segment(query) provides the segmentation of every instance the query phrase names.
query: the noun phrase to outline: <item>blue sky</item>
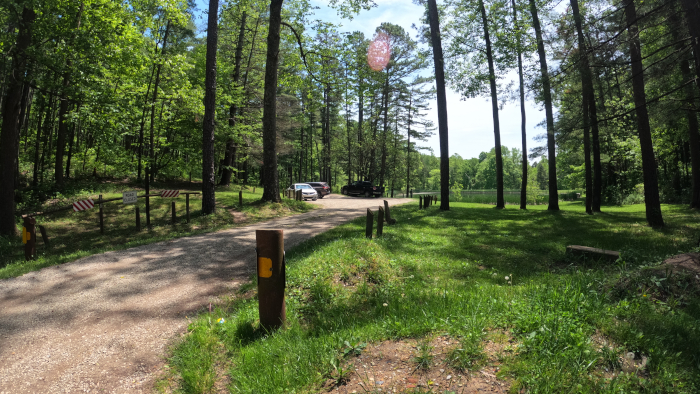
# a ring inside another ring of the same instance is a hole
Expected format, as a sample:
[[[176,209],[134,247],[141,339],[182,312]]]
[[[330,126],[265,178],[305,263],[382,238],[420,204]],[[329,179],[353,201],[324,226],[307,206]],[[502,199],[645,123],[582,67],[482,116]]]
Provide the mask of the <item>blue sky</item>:
[[[448,87],[447,93],[449,149],[449,155],[456,153],[465,158],[478,157],[480,152],[491,150],[494,146],[493,122],[490,98],[474,98],[463,100],[461,95]],[[410,0],[374,0],[378,6],[368,11],[363,11],[352,20],[344,20],[337,16],[336,11],[328,7],[326,0],[311,0],[311,4],[320,7],[315,13],[315,18],[341,25],[340,32],[362,31],[367,38],[372,36],[376,28],[383,22],[390,22],[401,26],[410,34],[415,35],[412,24],[418,25],[423,12],[422,7],[416,5]],[[501,137],[501,143],[508,147],[521,149],[520,105],[512,102],[504,105],[499,113]],[[543,110],[530,99],[525,104],[527,118],[528,150],[545,143],[533,141],[535,136],[544,133],[544,129],[535,125],[544,121],[545,115]],[[432,148],[436,156],[440,155],[438,134],[436,129],[435,135],[421,145]],[[437,125],[437,102],[433,99],[428,117]],[[207,10],[208,1],[196,0],[200,10]],[[206,19],[197,20],[197,26],[204,27]],[[513,77],[517,77],[517,73],[511,73]]]

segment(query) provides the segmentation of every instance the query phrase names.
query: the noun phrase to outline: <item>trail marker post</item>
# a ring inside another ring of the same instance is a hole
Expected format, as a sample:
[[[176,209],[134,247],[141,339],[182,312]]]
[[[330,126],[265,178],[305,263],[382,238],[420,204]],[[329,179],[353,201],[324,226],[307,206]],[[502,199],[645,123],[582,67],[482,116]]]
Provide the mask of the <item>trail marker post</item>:
[[[258,286],[259,312],[260,323],[263,328],[269,330],[281,327],[286,322],[286,307],[285,298],[286,276],[284,252],[284,243],[283,230],[256,230],[256,243]]]
[[[24,221],[22,233],[22,237],[24,245],[25,257],[26,261],[32,260],[36,255],[36,230],[35,226],[36,222],[36,219],[32,217],[24,217]]]

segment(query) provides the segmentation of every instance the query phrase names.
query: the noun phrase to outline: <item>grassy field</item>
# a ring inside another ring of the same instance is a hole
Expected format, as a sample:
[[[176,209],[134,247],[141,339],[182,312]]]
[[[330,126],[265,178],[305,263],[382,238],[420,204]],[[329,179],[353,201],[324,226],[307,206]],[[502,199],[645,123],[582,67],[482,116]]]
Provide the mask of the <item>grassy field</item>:
[[[561,202],[562,212],[548,212],[545,205],[522,211],[513,205],[499,211],[488,205],[451,203],[451,211],[417,210],[416,204],[391,209],[399,224],[384,228],[384,238],[368,240],[363,237],[363,218],[320,235],[287,252],[287,325],[277,332],[267,333],[259,328],[255,281],[226,299],[211,312],[204,311],[191,322],[187,335],[172,348],[165,374],[156,387],[163,392],[203,393],[223,387],[233,393],[314,393],[327,391],[328,380],[340,384],[348,378],[364,348],[387,341],[426,340],[440,336],[458,343],[443,356],[430,354],[431,346],[418,346],[411,361],[417,369],[434,366],[478,379],[483,369],[491,372],[513,393],[696,393],[700,391],[700,305],[696,277],[653,270],[666,256],[692,250],[700,234],[699,215],[683,206],[662,206],[667,227],[657,231],[646,226],[643,205],[604,208],[604,214],[586,216],[580,202]],[[565,246],[573,243],[621,251],[623,255],[615,264],[566,258]],[[509,339],[508,345],[496,358],[487,357],[486,343],[496,332]],[[454,393],[429,384],[403,390],[407,393]],[[630,354],[645,365],[626,373],[625,354]],[[375,387],[360,392],[380,392]]]
[[[262,195],[262,188],[243,189],[243,206],[239,206],[239,188],[235,186],[228,188],[217,188],[216,195],[217,210],[214,215],[201,216],[201,195],[190,195],[190,224],[185,223],[185,195],[175,198],[152,197],[150,201],[151,209],[151,229],[146,229],[145,199],[139,198],[137,204],[124,205],[121,200],[103,204],[105,233],[100,233],[97,207],[83,212],[64,211],[36,217],[37,225],[45,225],[50,241],[50,246],[44,245],[37,228],[37,247],[38,259],[25,262],[23,246],[19,237],[10,240],[0,237],[0,279],[14,277],[49,266],[72,261],[85,256],[180,237],[249,224],[313,209],[311,204],[284,199],[281,204],[264,204],[259,201]],[[61,198],[39,208],[43,210],[69,205],[74,200],[89,198],[98,199],[93,191],[85,191],[74,196]],[[181,185],[177,187],[165,184],[155,186],[152,190],[172,189],[201,191],[195,184],[191,188]],[[135,218],[135,206],[140,206],[142,231],[136,231]],[[108,189],[101,192],[103,199],[120,197],[121,193]],[[177,224],[173,226],[171,222],[171,201],[176,201]],[[123,185],[119,185],[110,189],[125,190],[137,190]]]

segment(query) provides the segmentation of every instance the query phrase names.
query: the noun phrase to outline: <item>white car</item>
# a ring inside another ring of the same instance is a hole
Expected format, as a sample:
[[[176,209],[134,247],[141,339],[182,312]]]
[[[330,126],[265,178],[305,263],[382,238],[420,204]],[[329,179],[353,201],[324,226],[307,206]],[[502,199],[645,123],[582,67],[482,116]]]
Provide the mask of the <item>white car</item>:
[[[318,193],[316,191],[311,185],[304,183],[296,183],[292,185],[286,190],[302,190],[302,199],[304,200],[311,199],[312,201],[316,201],[318,197]]]

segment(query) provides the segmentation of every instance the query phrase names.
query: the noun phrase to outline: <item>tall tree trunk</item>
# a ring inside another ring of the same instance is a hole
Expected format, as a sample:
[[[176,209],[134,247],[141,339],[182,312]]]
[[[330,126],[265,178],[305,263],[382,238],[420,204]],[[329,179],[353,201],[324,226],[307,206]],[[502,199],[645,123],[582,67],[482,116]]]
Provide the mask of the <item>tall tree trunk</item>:
[[[558,199],[558,191],[556,173],[556,160],[553,113],[550,82],[543,39],[535,1],[536,0],[529,0],[533,23],[533,27],[535,31],[542,78],[542,86],[545,109],[547,132],[548,162],[549,182],[548,187],[549,191],[548,210],[559,210]]]
[[[436,0],[428,0],[428,8],[431,38],[435,71],[437,93],[438,115],[438,122],[440,145],[440,157],[441,201],[440,210],[449,210],[449,163],[448,140],[448,124],[446,102],[446,94],[444,72],[444,62],[439,25],[439,18]]]
[[[591,202],[591,208],[593,212],[601,212],[602,194],[602,168],[600,152],[599,127],[597,112],[597,107],[593,85],[591,84],[591,90],[589,96],[589,105],[588,107],[590,115],[593,159],[593,188]]]
[[[657,176],[657,168],[653,148],[653,144],[646,103],[642,58],[638,27],[636,23],[637,17],[634,0],[628,0],[625,9],[625,13],[628,29],[632,70],[632,84],[635,104],[642,157],[642,164],[645,194],[646,216],[649,226],[660,227],[664,226],[660,205]]]
[[[692,39],[691,43],[695,60],[696,76],[696,85],[700,91],[700,3],[696,0],[680,0],[685,14],[686,24]]]
[[[691,167],[691,183],[692,187],[691,194],[690,208],[700,208],[700,134],[697,115],[696,111],[690,110],[685,111],[688,121],[688,144]],[[673,41],[680,41],[681,37],[681,33],[677,27],[681,22],[676,7],[669,10],[669,28],[673,35]],[[694,78],[690,68],[690,61],[686,58],[682,58],[679,62],[679,67],[684,82]],[[697,108],[697,101],[695,97],[695,89],[691,84],[684,87],[685,98],[691,108]],[[683,44],[678,44],[678,49],[683,50]]]
[[[23,75],[27,65],[27,59],[26,52],[31,43],[32,34],[31,30],[36,14],[34,10],[24,7],[22,12],[16,44],[13,52],[11,74],[7,83],[6,96],[4,100],[2,126],[0,133],[0,236],[15,236],[16,230],[14,213],[15,209],[14,194],[15,172],[14,166],[17,153],[16,147],[19,136],[18,126],[23,83]]]
[[[407,135],[407,140],[406,163],[407,170],[406,181],[406,196],[409,197],[410,187],[410,162],[411,144],[410,140],[411,134],[411,124],[412,119],[411,115],[412,105],[412,89],[409,93],[409,101],[407,122],[408,122],[407,126],[408,130]]]
[[[501,150],[500,127],[496,81],[490,37],[489,36],[488,21],[483,0],[479,0],[479,4],[482,17],[484,35],[489,72],[490,91],[491,95],[493,123],[494,130],[495,144],[496,171],[497,181],[497,201],[496,208],[500,209],[505,208],[503,189],[503,162]]]
[[[387,73],[385,82],[384,86],[383,101],[383,107],[384,113],[383,122],[382,145],[381,155],[380,178],[379,186],[384,188],[384,184],[386,172],[387,150],[386,141],[388,130],[388,113],[389,91],[389,67],[387,67]]]
[[[216,77],[217,71],[216,58],[218,42],[218,0],[210,0],[209,4],[208,19],[207,42],[205,85],[205,96],[204,100],[205,110],[203,124],[203,136],[202,149],[203,153],[202,174],[202,213],[206,215],[214,213],[215,209],[215,174],[214,163],[215,159],[214,144],[215,123],[216,111]]]
[[[49,121],[48,117],[50,113],[50,109],[53,104],[53,94],[50,94],[48,105],[48,110],[44,119],[44,123],[42,123],[41,115],[44,111],[46,104],[46,99],[45,95],[42,95],[42,106],[39,112],[39,121],[37,127],[37,131],[35,143],[34,148],[33,179],[32,183],[34,187],[38,185],[39,163],[42,131],[43,125]]]
[[[364,76],[360,75],[358,83],[358,129],[357,136],[358,148],[360,152],[364,152],[363,139],[363,134],[364,100],[363,77]],[[364,168],[365,160],[364,155],[360,155],[358,165],[358,169],[357,173],[358,177],[358,180],[362,180],[362,169]]]
[[[592,97],[592,82],[587,51],[582,30],[582,25],[578,2],[577,0],[570,0],[570,2],[577,32],[579,56],[579,70],[581,75],[582,87],[582,98],[581,102],[582,106],[583,135],[585,173],[585,179],[586,193],[585,206],[587,214],[592,214],[593,185],[592,184],[591,158],[590,135],[590,122],[589,117],[590,97]]]
[[[58,126],[56,146],[55,166],[54,168],[55,184],[59,189],[63,187],[63,178],[64,168],[63,161],[65,150],[66,137],[68,130],[68,121],[66,117],[68,113],[69,105],[69,90],[71,82],[72,62],[69,56],[66,62],[61,91],[58,120]],[[76,28],[69,40],[68,46],[71,47],[74,38],[80,28],[82,15],[84,4],[81,2],[76,19]]]
[[[513,20],[517,36],[517,44],[516,48],[518,60],[519,86],[519,91],[521,114],[521,128],[522,150],[522,177],[520,199],[520,209],[527,209],[527,194],[528,172],[529,167],[527,157],[526,119],[524,83],[521,48],[521,43],[519,27],[517,16],[517,10],[515,0],[512,0],[513,14]]]
[[[148,153],[148,173],[149,175],[146,180],[148,184],[147,188],[150,187],[150,182],[155,180],[155,175],[158,170],[154,168],[155,164],[155,138],[154,134],[155,126],[155,117],[158,94],[162,67],[165,57],[168,36],[170,31],[171,21],[168,20],[164,34],[163,43],[161,50],[161,58],[157,65],[153,90],[153,94],[150,107],[151,112],[150,119]]]
[[[227,186],[230,185],[231,178],[233,171],[232,167],[235,161],[236,151],[236,146],[233,137],[229,137],[226,142],[225,153],[221,179],[219,184]],[[241,17],[241,22],[234,61],[233,86],[237,87],[240,76],[240,65],[242,57],[242,51],[244,43],[246,21],[247,13],[243,10]],[[237,107],[235,103],[229,107],[229,125],[232,131],[235,126],[237,109]]]
[[[347,148],[347,174],[348,180],[347,184],[351,184],[352,174],[352,140],[350,130],[349,112],[348,101],[349,103],[348,94],[348,83],[347,66],[346,62],[345,73],[345,108],[346,126]]]
[[[263,103],[263,145],[264,191],[261,201],[280,202],[280,197],[278,181],[276,141],[276,108],[277,72],[279,56],[280,33],[282,0],[271,0],[267,44],[267,54],[265,72],[265,83]]]

